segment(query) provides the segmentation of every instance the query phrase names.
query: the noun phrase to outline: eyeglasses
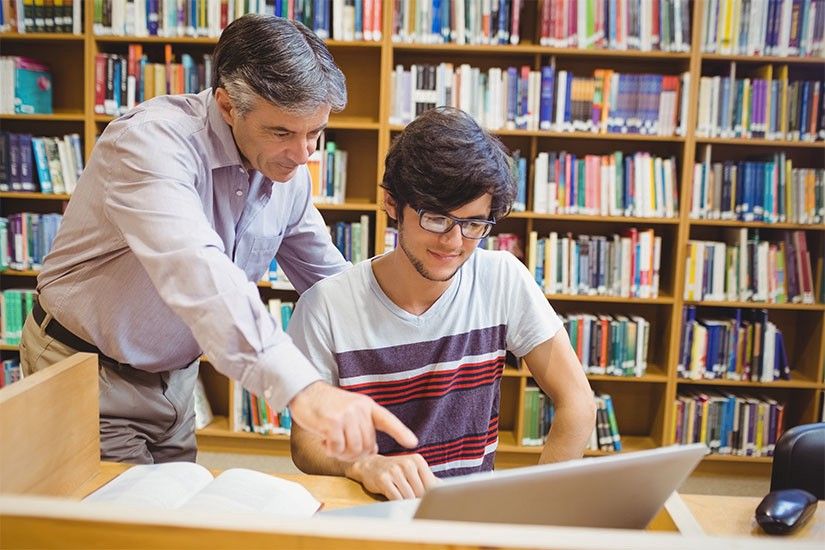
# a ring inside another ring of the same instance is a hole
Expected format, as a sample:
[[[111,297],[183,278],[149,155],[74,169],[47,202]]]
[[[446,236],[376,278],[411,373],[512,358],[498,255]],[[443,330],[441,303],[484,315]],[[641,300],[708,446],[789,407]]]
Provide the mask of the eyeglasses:
[[[463,237],[470,239],[481,239],[488,236],[496,222],[492,220],[468,219],[457,218],[452,216],[432,213],[420,208],[417,212],[419,216],[420,226],[424,229],[431,232],[441,234],[447,233],[452,229],[454,225],[458,224]]]

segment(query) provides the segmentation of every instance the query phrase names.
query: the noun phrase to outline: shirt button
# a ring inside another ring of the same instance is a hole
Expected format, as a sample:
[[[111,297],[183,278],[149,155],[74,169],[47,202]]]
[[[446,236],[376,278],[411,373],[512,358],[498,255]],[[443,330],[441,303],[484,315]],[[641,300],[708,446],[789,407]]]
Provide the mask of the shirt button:
[[[236,194],[238,197],[242,197],[243,196],[243,192],[241,190],[237,190],[236,193]]]

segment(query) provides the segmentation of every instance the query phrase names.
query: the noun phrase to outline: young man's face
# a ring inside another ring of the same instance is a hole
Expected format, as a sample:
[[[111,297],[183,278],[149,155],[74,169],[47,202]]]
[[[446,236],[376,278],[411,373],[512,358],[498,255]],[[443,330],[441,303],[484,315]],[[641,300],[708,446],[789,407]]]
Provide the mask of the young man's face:
[[[291,179],[299,166],[305,164],[317,146],[318,139],[328,123],[330,107],[325,104],[307,115],[297,115],[279,108],[259,98],[252,110],[242,116],[232,105],[226,92],[222,87],[216,91],[216,96],[223,118],[231,127],[236,144],[241,154],[251,166],[273,181],[284,182]]]
[[[455,224],[447,233],[439,234],[421,228],[419,214],[409,206],[404,207],[403,220],[399,222],[399,246],[411,264],[422,277],[435,282],[445,282],[450,280],[476,249],[480,241],[463,237],[459,225]],[[448,213],[453,217],[466,219],[473,218],[483,220],[489,220],[492,199],[491,195],[486,194]]]

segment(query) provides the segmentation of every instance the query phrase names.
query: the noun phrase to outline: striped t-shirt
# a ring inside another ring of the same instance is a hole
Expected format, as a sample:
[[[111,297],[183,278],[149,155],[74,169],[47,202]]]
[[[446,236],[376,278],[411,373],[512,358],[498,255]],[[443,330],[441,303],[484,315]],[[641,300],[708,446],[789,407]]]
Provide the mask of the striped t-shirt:
[[[347,271],[318,282],[301,296],[289,325],[289,335],[329,382],[369,396],[392,412],[419,436],[419,446],[410,452],[382,433],[378,434],[379,453],[386,455],[420,452],[437,476],[449,476],[491,470],[498,442],[499,386],[507,350],[520,358],[556,334],[562,323],[525,267],[510,253],[477,249],[458,272],[443,295],[422,315],[412,315],[390,300],[377,283],[369,261],[360,263]]]

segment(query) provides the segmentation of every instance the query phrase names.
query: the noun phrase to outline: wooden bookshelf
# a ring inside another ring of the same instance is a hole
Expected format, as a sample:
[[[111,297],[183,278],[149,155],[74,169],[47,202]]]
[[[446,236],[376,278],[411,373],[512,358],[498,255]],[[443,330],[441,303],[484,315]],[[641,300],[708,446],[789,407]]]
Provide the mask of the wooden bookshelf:
[[[818,244],[811,249],[814,266],[825,256],[825,226],[689,219],[693,163],[707,143],[744,155],[786,150],[808,155],[816,168],[825,164],[825,142],[800,142],[781,140],[704,138],[695,135],[700,77],[714,66],[734,61],[750,67],[771,63],[792,65],[808,71],[821,68],[823,59],[705,54],[701,50],[702,0],[693,1],[691,50],[685,53],[589,50],[544,47],[537,44],[537,0],[527,0],[522,44],[511,46],[395,43],[391,38],[392,2],[384,0],[384,26],[382,42],[327,42],[347,78],[350,102],[345,111],[331,116],[328,133],[350,156],[346,203],[317,205],[328,222],[350,221],[362,214],[370,215],[373,253],[383,253],[383,237],[388,221],[382,209],[381,181],[383,161],[393,137],[404,127],[389,123],[392,73],[396,64],[452,62],[490,66],[529,65],[536,69],[553,57],[578,70],[618,67],[627,72],[691,73],[685,136],[666,136],[513,130],[496,132],[508,146],[522,150],[531,166],[537,152],[552,146],[576,151],[609,150],[664,152],[677,157],[680,210],[675,218],[603,217],[515,212],[497,226],[497,231],[517,232],[525,242],[530,231],[574,226],[577,233],[604,234],[631,226],[652,227],[663,236],[662,265],[667,267],[659,297],[647,299],[554,294],[546,296],[559,312],[621,313],[655,317],[656,350],[645,375],[638,378],[589,375],[594,390],[613,394],[624,450],[648,449],[671,443],[677,391],[685,387],[729,389],[755,394],[766,392],[794,400],[786,414],[787,426],[818,420],[825,390],[825,304],[768,304],[744,302],[689,302],[682,299],[687,242],[696,232],[713,237],[732,227],[771,230],[803,230]],[[93,0],[86,0],[84,35],[0,33],[0,47],[5,55],[24,55],[49,61],[54,69],[54,115],[0,115],[3,130],[55,135],[71,131],[81,133],[87,159],[97,136],[114,117],[94,113],[94,58],[100,52],[124,52],[129,43],[144,44],[148,54],[170,43],[176,53],[208,53],[216,38],[187,38],[96,36],[91,33]],[[682,309],[686,304],[712,308],[768,309],[800,349],[790,380],[771,383],[679,379],[676,374]],[[201,371],[216,418],[211,425],[197,433],[201,449],[282,454],[290,452],[286,437],[232,432],[232,383],[206,362]],[[501,429],[497,463],[502,466],[535,463],[541,448],[521,446],[524,393],[530,375],[525,369],[506,368],[501,379]],[[0,215],[22,210],[55,211],[69,196],[2,192]],[[768,457],[708,456],[715,470],[768,473]],[[0,272],[0,288],[34,287],[36,272]],[[259,283],[262,300],[277,296],[289,301],[297,299],[296,293]],[[5,358],[18,347],[0,344]]]

